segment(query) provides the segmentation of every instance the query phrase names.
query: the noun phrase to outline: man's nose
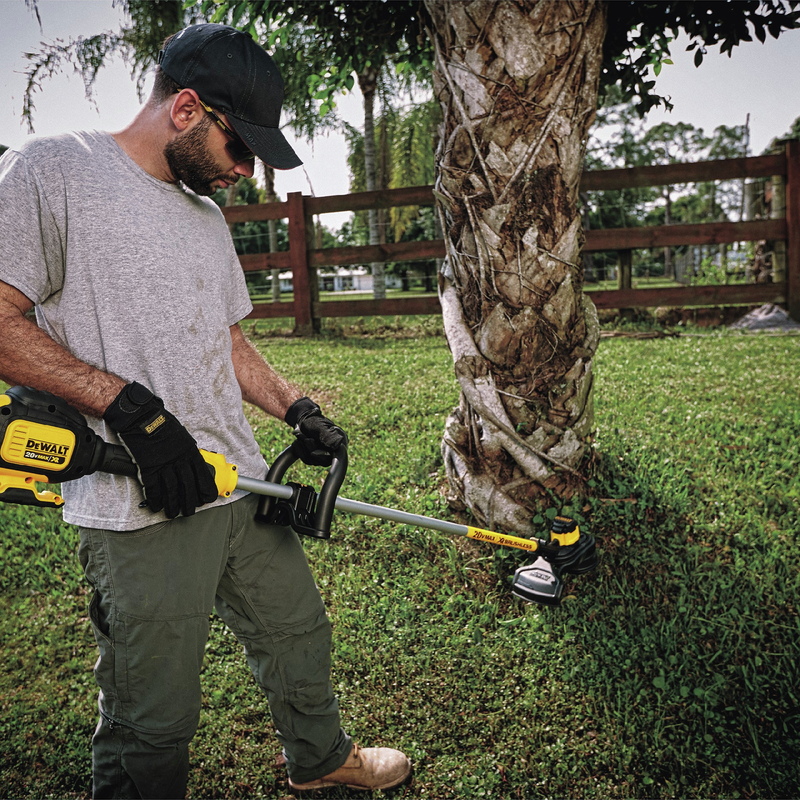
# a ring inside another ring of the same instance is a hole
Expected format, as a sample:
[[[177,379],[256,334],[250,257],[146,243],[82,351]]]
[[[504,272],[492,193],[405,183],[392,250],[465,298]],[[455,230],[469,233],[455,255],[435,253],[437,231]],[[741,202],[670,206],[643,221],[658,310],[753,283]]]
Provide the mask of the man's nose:
[[[234,173],[243,177],[249,178],[254,175],[255,163],[254,159],[237,162],[233,169]]]

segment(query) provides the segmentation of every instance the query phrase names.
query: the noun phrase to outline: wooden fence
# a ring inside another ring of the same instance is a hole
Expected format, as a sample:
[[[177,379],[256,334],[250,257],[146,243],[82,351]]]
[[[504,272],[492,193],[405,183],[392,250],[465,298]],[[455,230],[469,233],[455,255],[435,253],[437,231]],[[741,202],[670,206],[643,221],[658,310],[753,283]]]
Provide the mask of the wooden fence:
[[[715,222],[630,228],[587,230],[585,251],[619,251],[622,266],[617,290],[590,292],[595,305],[600,309],[666,306],[696,306],[777,303],[786,304],[791,317],[800,322],[800,142],[791,141],[781,154],[754,157],[584,172],[581,183],[581,191],[598,191],[708,181],[771,177],[785,186],[785,214],[775,218],[738,222]],[[426,314],[440,314],[439,298],[431,296],[379,300],[347,299],[320,302],[316,274],[317,268],[440,258],[445,256],[445,242],[438,240],[318,249],[313,248],[312,217],[327,213],[415,205],[434,205],[432,186],[417,187],[314,198],[291,192],[285,202],[223,208],[228,223],[288,218],[289,251],[240,256],[244,271],[277,269],[293,271],[294,302],[256,303],[250,318],[295,317],[295,331],[302,334],[315,330],[321,317]],[[637,289],[630,285],[630,252],[635,249],[687,245],[707,245],[762,240],[785,242],[785,280],[767,284],[722,285]]]

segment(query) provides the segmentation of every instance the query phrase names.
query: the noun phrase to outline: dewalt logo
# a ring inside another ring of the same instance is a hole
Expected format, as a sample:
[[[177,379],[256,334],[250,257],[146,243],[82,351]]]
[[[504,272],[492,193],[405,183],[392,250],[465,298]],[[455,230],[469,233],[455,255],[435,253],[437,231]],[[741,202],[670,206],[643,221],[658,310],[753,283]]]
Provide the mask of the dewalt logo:
[[[26,443],[24,455],[25,459],[46,463],[53,465],[62,465],[68,462],[72,448],[70,445],[56,443],[44,440],[40,440],[29,438]]]
[[[167,421],[163,415],[159,415],[157,418],[144,427],[144,429],[147,434],[151,434]]]

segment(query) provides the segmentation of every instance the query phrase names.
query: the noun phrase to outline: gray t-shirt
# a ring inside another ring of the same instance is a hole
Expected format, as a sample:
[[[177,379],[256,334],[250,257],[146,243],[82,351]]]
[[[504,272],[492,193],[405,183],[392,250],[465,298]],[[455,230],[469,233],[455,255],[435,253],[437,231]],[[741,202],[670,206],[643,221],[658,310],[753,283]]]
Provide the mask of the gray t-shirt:
[[[8,150],[0,160],[0,279],[17,288],[36,304],[37,322],[50,336],[84,362],[149,387],[192,434],[200,447],[224,454],[244,475],[263,478],[266,466],[243,413],[242,398],[232,365],[230,328],[252,309],[243,275],[223,215],[212,201],[151,176],[126,155],[108,132],[83,132],[30,140],[18,150]],[[63,485],[65,521],[83,526],[119,530],[138,529],[166,518],[139,507],[143,494],[136,480],[98,473]],[[88,422],[107,441],[120,442],[100,419]]]

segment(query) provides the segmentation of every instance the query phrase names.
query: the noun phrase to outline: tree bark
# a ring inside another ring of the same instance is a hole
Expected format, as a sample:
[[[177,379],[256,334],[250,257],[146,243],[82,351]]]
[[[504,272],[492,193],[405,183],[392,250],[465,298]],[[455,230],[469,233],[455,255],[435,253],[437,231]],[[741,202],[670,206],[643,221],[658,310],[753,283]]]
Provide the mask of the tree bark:
[[[443,117],[435,191],[448,253],[439,281],[444,324],[461,390],[460,402],[446,423],[442,449],[453,505],[469,508],[483,525],[533,533],[531,519],[552,492],[567,499],[584,486],[580,472],[593,423],[592,360],[600,337],[595,307],[583,293],[582,228],[578,205],[578,190],[588,130],[595,113],[605,27],[605,4],[596,2],[536,2],[532,0],[425,0],[435,28],[434,90],[443,107]]]
[[[378,188],[374,121],[374,101],[377,84],[378,70],[371,66],[358,75],[359,86],[362,92],[364,104],[364,141],[366,186],[368,191],[373,191]],[[376,262],[372,265],[374,299],[385,299],[385,266],[383,262]],[[368,214],[370,245],[380,244],[380,230],[378,209],[369,209]]]

